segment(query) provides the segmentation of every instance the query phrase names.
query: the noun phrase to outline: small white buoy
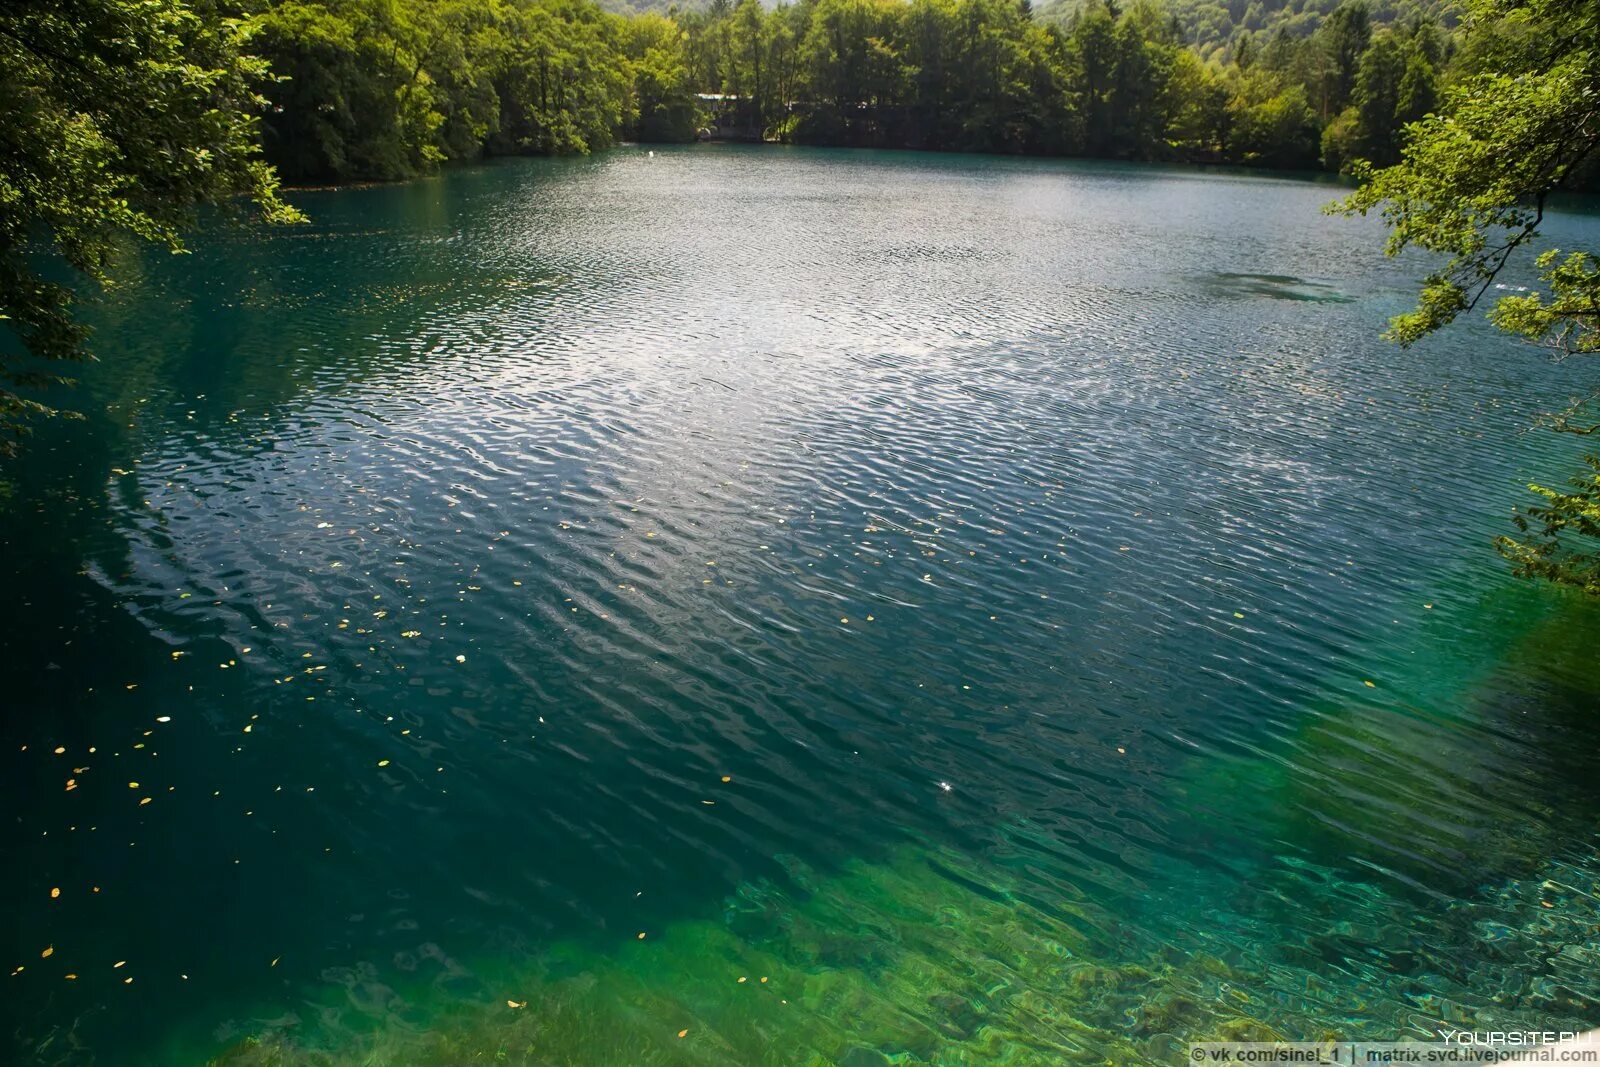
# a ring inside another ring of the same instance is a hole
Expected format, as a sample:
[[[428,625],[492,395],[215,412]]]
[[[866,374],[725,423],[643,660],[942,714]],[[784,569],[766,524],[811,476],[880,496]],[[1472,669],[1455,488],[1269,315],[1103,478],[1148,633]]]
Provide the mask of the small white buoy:
[[[654,157],[654,153],[652,149],[648,153],[648,157],[652,158]]]

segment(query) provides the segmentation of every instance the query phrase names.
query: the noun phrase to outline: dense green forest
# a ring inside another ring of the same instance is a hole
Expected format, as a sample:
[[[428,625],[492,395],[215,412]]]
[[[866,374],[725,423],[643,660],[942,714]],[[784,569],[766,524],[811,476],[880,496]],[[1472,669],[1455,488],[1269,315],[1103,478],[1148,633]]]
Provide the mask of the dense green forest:
[[[1183,42],[1195,46],[1204,58],[1227,57],[1232,46],[1244,38],[1260,35],[1274,36],[1281,31],[1292,37],[1305,37],[1313,34],[1344,0],[1167,0],[1165,5],[1177,22]],[[1457,8],[1448,0],[1370,0],[1366,7],[1374,25],[1402,24],[1423,21],[1453,28],[1457,23]],[[1046,21],[1067,24],[1103,0],[1043,0],[1034,8],[1038,17]]]
[[[791,143],[1041,154],[1345,170],[1357,159],[1394,163],[1404,126],[1435,109],[1446,86],[1478,73],[1486,58],[1515,45],[1515,19],[1480,21],[1470,36],[1433,0],[1062,0],[1036,13],[1026,0],[797,0],[769,8],[753,0],[621,15],[584,0],[161,0],[152,6],[182,48],[189,19],[251,63],[264,159],[288,181],[403,178],[445,162],[488,155],[583,153],[621,140],[690,141],[705,129]],[[120,0],[24,0],[8,38],[37,61],[52,20],[94,25],[136,9]]]
[[[1072,0],[1037,16],[1025,0],[798,0],[768,9],[757,0],[715,0],[703,8],[616,15],[585,0],[268,0],[246,15],[250,46],[273,70],[262,128],[267,158],[288,181],[404,177],[443,161],[487,154],[584,152],[624,139],[689,142],[703,129],[789,143],[1061,155],[1151,161],[1221,162],[1282,168],[1348,170],[1358,158],[1384,166],[1398,160],[1402,129],[1435,109],[1446,86],[1479,73],[1486,59],[1516,45],[1516,20],[1476,25],[1470,37],[1433,0],[1302,0],[1281,4],[1172,0]]]
[[[1120,7],[1098,0],[1045,19],[1017,0],[804,0],[767,9],[756,0],[625,16],[606,13],[587,0],[282,0],[249,13],[251,49],[273,69],[263,129],[267,158],[290,180],[403,177],[445,160],[485,154],[583,152],[623,138],[685,142],[710,123],[792,143],[1073,155],[1139,160],[1217,161],[1279,167],[1340,169],[1357,157],[1388,164],[1397,158],[1399,130],[1435,107],[1442,84],[1473,67],[1442,20],[1418,9],[1405,14],[1348,0],[1309,27],[1303,18],[1257,17],[1260,0],[1223,20],[1233,29],[1224,47],[1215,47],[1210,9],[1181,0],[1175,9],[1147,0]],[[739,97],[707,104],[702,93]]]
[[[1343,0],[1166,0],[1164,7],[1177,19],[1180,36],[1208,59],[1230,46],[1241,34],[1272,34],[1281,29],[1296,37],[1309,36]],[[1372,20],[1379,25],[1419,18],[1453,27],[1457,20],[1456,6],[1448,0],[1369,0]],[[709,7],[713,0],[598,0],[602,9],[619,14],[701,12]],[[1064,26],[1105,0],[1041,0],[1032,6],[1038,20]]]

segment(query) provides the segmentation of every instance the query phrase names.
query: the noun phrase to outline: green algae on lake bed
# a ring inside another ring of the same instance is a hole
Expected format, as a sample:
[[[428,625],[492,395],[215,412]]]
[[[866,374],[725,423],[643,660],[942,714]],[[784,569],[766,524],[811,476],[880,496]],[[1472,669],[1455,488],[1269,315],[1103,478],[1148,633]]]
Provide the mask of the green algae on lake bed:
[[[329,984],[349,997],[323,1004],[318,1013],[343,1036],[321,1047],[315,1018],[291,1022],[242,1042],[219,1058],[219,1064],[442,1064],[485,1061],[564,1064],[1047,1064],[1170,1064],[1191,1040],[1332,1039],[1356,1026],[1425,1039],[1418,1017],[1450,1026],[1580,1026],[1597,1009],[1590,978],[1600,958],[1600,867],[1553,863],[1531,877],[1498,886],[1436,929],[1481,953],[1477,966],[1462,976],[1372,975],[1350,989],[1326,982],[1306,959],[1267,942],[1245,948],[1224,924],[1278,933],[1258,916],[1219,914],[1210,937],[1190,929],[1164,944],[1149,931],[1109,945],[1086,935],[1072,910],[1043,908],[996,886],[977,892],[961,884],[979,872],[950,867],[959,857],[905,854],[820,877],[797,869],[795,892],[753,886],[727,901],[722,919],[676,923],[643,941],[602,952],[557,945],[531,965],[479,968],[469,987],[452,989],[449,961],[439,960],[407,986],[368,986],[354,973]],[[1330,942],[1358,928],[1410,942],[1410,904],[1376,895],[1345,900],[1325,917]],[[1549,953],[1557,964],[1546,984],[1498,989],[1503,1008],[1476,1003],[1476,981],[1499,984],[1522,955]]]

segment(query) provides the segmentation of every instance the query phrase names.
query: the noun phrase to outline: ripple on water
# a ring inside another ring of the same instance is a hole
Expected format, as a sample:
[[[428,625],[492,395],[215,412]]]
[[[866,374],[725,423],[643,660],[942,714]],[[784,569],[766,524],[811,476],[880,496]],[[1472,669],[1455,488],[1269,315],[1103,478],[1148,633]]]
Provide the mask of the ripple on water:
[[[835,1063],[1148,1060],[1193,1036],[1424,1033],[1431,1023],[1599,1021],[1578,938],[1592,897],[1592,787],[1551,749],[1585,751],[1584,609],[1505,584],[1483,545],[1531,472],[1568,459],[1511,433],[1569,382],[1473,330],[1403,358],[1374,338],[1407,287],[1408,271],[1374,262],[1372,228],[1316,214],[1325,192],[1301,183],[1022,161],[707,150],[495,165],[400,187],[306,194],[311,228],[243,241],[216,236],[104,310],[92,421],[41,439],[18,498],[45,518],[7,524],[13,606],[3,648],[19,679],[5,790],[21,815],[5,840],[30,877],[4,891],[19,919],[8,1031],[41,1060],[105,1059],[108,1033],[157,1060],[209,1055],[451,1062],[499,1047],[582,1051],[588,1062],[752,1062],[795,1048]]]

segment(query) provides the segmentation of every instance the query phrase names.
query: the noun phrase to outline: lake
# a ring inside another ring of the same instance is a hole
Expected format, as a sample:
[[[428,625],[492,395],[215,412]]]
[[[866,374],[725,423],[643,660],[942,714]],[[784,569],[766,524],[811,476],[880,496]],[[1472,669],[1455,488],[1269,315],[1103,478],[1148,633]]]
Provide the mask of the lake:
[[[0,531],[5,831],[6,1059],[44,1063],[222,1063],[1175,1064],[1192,1038],[1433,1038],[1435,1027],[1569,1029],[1600,1024],[1600,702],[1594,606],[1511,578],[1490,545],[1528,490],[1577,474],[1582,441],[1524,429],[1586,386],[1583,366],[1551,363],[1475,321],[1405,352],[1377,336],[1413,296],[1422,260],[1383,261],[1378,223],[1321,215],[1340,187],[1285,178],[1061,161],[704,146],[489,164],[403,185],[295,193],[309,225],[266,233],[204,227],[187,257],[144,256],[95,311],[97,363],[66,401],[86,418],[43,426],[10,474]],[[1600,238],[1595,218],[1567,212],[1550,223],[1554,238]]]

